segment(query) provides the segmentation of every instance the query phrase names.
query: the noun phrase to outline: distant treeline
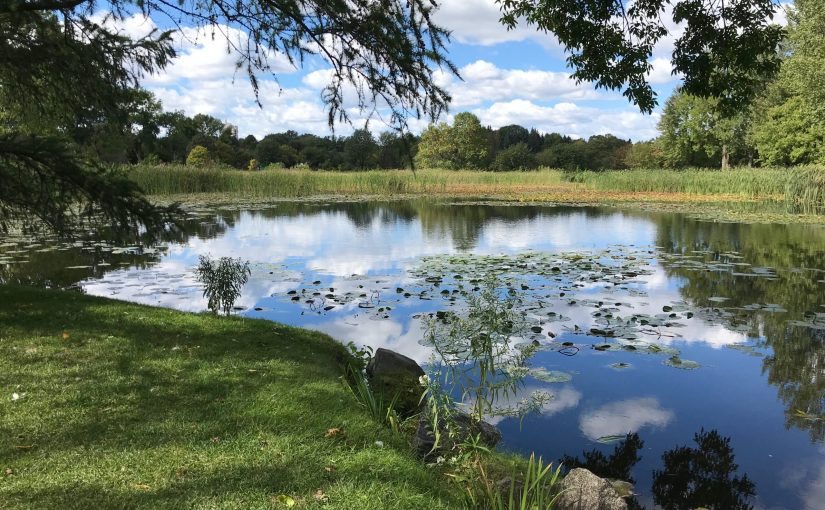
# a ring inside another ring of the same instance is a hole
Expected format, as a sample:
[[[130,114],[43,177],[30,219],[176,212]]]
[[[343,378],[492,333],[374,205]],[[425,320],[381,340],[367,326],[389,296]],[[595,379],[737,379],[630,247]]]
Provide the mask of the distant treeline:
[[[409,168],[413,162],[421,166],[502,170],[529,169],[541,166],[565,169],[586,169],[623,168],[632,142],[610,135],[597,135],[584,140],[556,133],[545,134],[515,124],[499,128],[481,127],[474,115],[467,113],[456,114],[456,127],[432,126],[419,136],[388,131],[375,136],[369,130],[357,129],[349,136],[320,136],[289,131],[269,134],[259,139],[251,135],[239,139],[238,128],[212,116],[201,114],[190,117],[181,112],[164,112],[160,103],[149,91],[136,91],[133,101],[123,107],[130,128],[120,128],[118,123],[101,123],[78,127],[74,134],[75,140],[104,161],[112,163],[172,163],[215,164],[242,169],[251,167],[263,168],[273,165],[286,168],[301,167],[331,170],[349,170]],[[459,129],[461,119],[469,119],[475,127],[469,139],[447,133],[446,146],[435,146],[442,141],[429,136],[434,130]],[[442,154],[437,159],[427,158],[427,154]],[[473,156],[467,157],[467,151],[475,151]]]

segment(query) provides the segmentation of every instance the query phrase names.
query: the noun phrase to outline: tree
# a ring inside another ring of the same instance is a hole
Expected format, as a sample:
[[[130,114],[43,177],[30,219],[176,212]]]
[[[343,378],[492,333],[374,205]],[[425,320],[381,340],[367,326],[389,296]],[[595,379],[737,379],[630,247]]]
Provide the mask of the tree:
[[[351,136],[347,138],[344,144],[344,152],[345,158],[349,165],[353,168],[359,169],[374,168],[377,163],[378,146],[371,132],[366,129],[357,129]]]
[[[61,133],[91,111],[116,113],[122,98],[147,74],[163,68],[174,55],[171,31],[154,33],[136,41],[94,21],[94,0],[6,0],[0,4],[0,109],[4,116],[2,166],[3,187],[0,191],[0,223],[5,229],[11,222],[38,217],[53,227],[67,224],[76,199],[95,207],[110,220],[127,220],[121,225],[137,232],[143,227],[161,228],[171,217],[147,212],[158,212],[134,189],[124,190],[120,181],[83,160]],[[298,67],[312,54],[320,55],[331,67],[331,79],[322,96],[328,106],[329,122],[349,120],[351,109],[343,109],[344,89],[352,85],[357,111],[378,113],[399,127],[404,127],[408,116],[436,118],[448,105],[449,95],[435,83],[434,72],[441,67],[456,73],[455,67],[446,58],[444,49],[447,33],[431,20],[436,4],[428,0],[349,1],[309,0],[238,2],[231,0],[148,2],[133,0],[112,0],[107,3],[111,18],[121,19],[137,10],[171,19],[176,27],[191,25],[220,35],[226,26],[249,34],[243,41],[227,38],[226,42],[257,93],[259,72],[271,72],[270,55],[283,55]],[[86,170],[89,178],[65,179],[66,166],[70,166],[79,174]],[[75,157],[69,164],[42,153],[53,149],[55,155]],[[26,200],[48,189],[52,195],[36,201]],[[56,202],[58,207],[43,207],[46,201]],[[162,220],[162,224],[148,225],[146,221]],[[29,156],[32,152],[42,157],[35,161]],[[23,188],[5,185],[13,180]],[[77,188],[94,183],[94,188]]]
[[[748,161],[751,151],[747,142],[748,114],[742,113],[732,116],[723,115],[717,100],[697,97],[677,90],[666,104],[658,126],[661,133],[660,142],[668,167],[692,166],[728,168],[730,163]]]
[[[771,84],[755,105],[755,119],[750,134],[750,139],[758,151],[760,162],[771,165],[788,165],[818,163],[825,163],[825,42],[822,37],[825,27],[825,0],[796,0],[794,8],[789,10],[789,26],[788,37],[783,46],[783,52],[786,56],[782,69],[776,81]]]
[[[0,233],[14,225],[27,224],[38,220],[59,233],[67,234],[82,220],[99,220],[121,232],[140,233],[142,226],[157,232],[168,224],[177,208],[162,209],[152,206],[128,179],[87,160],[65,134],[88,119],[118,119],[122,113],[118,108],[125,103],[142,75],[164,66],[174,54],[168,33],[153,33],[139,40],[133,40],[103,28],[84,15],[76,15],[70,8],[79,5],[79,1],[53,2],[12,0],[0,4],[0,107],[4,117],[0,133]],[[59,20],[51,11],[64,6]]]
[[[193,147],[186,159],[186,165],[189,166],[203,167],[208,165],[211,161],[210,155],[208,150],[205,146],[198,145]]]
[[[517,144],[522,143],[527,144],[528,140],[530,134],[527,129],[519,125],[507,125],[498,129],[499,139],[499,149],[506,149]]]
[[[511,146],[500,151],[497,155],[492,168],[499,171],[518,170],[528,170],[536,168],[536,162],[533,154],[531,153],[527,144],[522,142]]]
[[[486,133],[479,120],[474,114],[463,112],[456,115],[452,126],[445,123],[429,126],[422,134],[418,150],[417,158],[419,165],[427,167],[440,167],[452,169],[472,169],[483,168],[488,152]]]
[[[502,22],[510,29],[522,22],[554,34],[565,48],[568,64],[573,70],[572,77],[578,81],[594,81],[597,88],[623,89],[623,94],[643,111],[651,112],[658,101],[647,76],[652,67],[650,61],[655,45],[669,34],[666,17],[662,16],[668,6],[672,6],[672,22],[683,26],[683,30],[675,40],[672,62],[674,73],[684,75],[682,89],[689,94],[717,99],[723,111],[735,112],[750,103],[765,83],[777,74],[780,61],[776,48],[784,33],[778,25],[770,24],[775,7],[774,0],[742,0],[726,2],[707,2],[703,0],[645,0],[632,2],[625,0],[572,1],[496,0],[502,10]]]

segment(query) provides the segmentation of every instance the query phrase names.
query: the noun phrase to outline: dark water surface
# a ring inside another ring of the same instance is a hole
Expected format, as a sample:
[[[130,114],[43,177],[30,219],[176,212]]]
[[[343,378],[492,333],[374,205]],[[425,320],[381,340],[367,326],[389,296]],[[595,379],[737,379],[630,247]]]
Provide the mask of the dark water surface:
[[[192,236],[148,249],[92,241],[63,244],[54,241],[13,238],[0,239],[0,278],[53,286],[78,285],[91,294],[192,311],[207,307],[192,273],[200,254],[239,257],[252,261],[253,274],[241,297],[239,314],[319,329],[342,341],[395,349],[424,363],[431,359],[431,349],[422,343],[422,316],[440,310],[461,310],[463,296],[491,272],[521,300],[520,308],[532,327],[522,339],[542,345],[530,366],[564,374],[565,383],[529,376],[524,391],[543,390],[554,396],[537,415],[496,420],[504,433],[504,448],[586,465],[604,476],[633,480],[638,494],[630,506],[684,508],[699,506],[691,495],[705,490],[720,508],[825,509],[825,229],[819,227],[701,222],[676,214],[624,212],[615,209],[437,204],[418,202],[280,204],[254,210],[201,210],[192,224]]]

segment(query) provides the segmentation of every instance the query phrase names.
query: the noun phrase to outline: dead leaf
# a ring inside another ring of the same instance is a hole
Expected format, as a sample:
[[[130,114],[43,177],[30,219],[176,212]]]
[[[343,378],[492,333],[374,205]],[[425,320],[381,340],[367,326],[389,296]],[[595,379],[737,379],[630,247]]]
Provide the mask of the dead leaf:
[[[211,440],[214,443],[220,443],[221,439],[220,437],[216,436],[214,437],[212,437]]]
[[[10,468],[6,468],[4,472],[6,476],[11,476],[15,474],[15,473],[14,469]]]
[[[313,495],[313,496],[317,501],[325,503],[329,501],[329,497],[320,489],[318,489]]]
[[[149,485],[143,484],[132,484],[133,487],[137,489],[144,490],[151,490],[151,488]]]
[[[328,465],[324,467],[324,470],[329,473],[335,472],[337,470],[336,466],[332,465]]]
[[[62,340],[67,340],[70,338],[70,334],[66,331],[64,330],[62,333]]]
[[[36,445],[15,445],[15,448],[17,449],[26,450],[31,449]]]
[[[325,432],[324,437],[327,438],[332,438],[341,437],[345,434],[344,433],[343,429],[339,428],[330,428]]]

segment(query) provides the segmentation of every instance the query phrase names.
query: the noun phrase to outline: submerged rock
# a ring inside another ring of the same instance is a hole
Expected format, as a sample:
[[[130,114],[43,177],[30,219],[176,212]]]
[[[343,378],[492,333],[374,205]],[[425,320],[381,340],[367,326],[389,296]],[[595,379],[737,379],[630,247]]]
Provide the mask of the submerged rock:
[[[418,379],[425,374],[424,370],[412,359],[393,351],[379,347],[370,360],[366,368],[367,375],[370,388],[387,403],[395,399],[395,409],[402,416],[410,416],[418,411],[423,390]]]
[[[561,482],[561,492],[556,501],[554,508],[558,510],[627,510],[627,504],[619,495],[613,487],[610,482],[597,476],[588,470],[581,468],[577,468],[570,471]]]

